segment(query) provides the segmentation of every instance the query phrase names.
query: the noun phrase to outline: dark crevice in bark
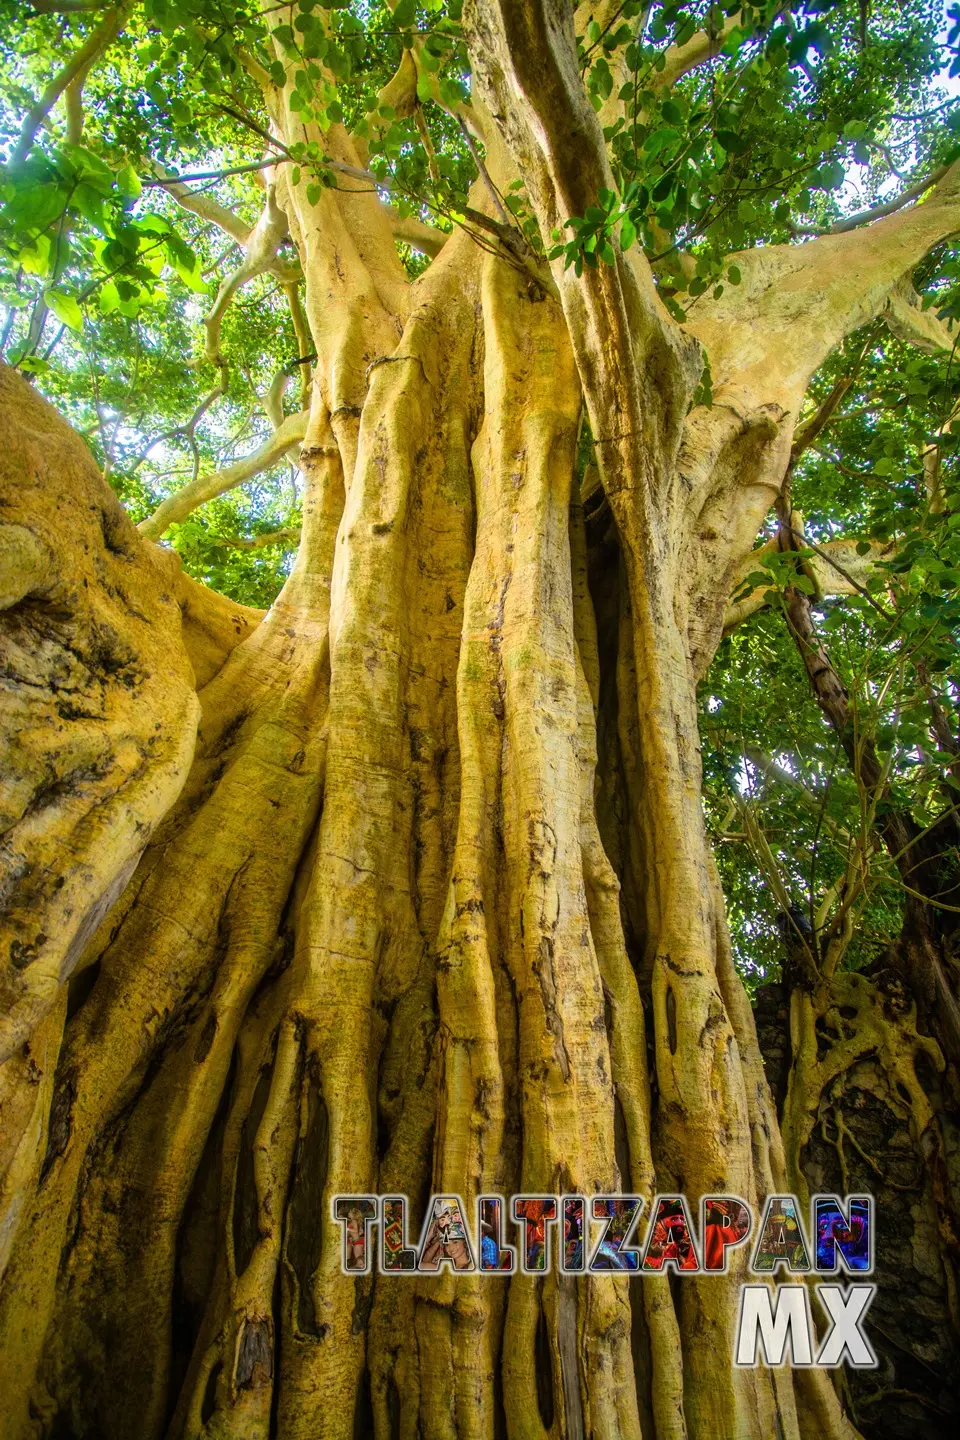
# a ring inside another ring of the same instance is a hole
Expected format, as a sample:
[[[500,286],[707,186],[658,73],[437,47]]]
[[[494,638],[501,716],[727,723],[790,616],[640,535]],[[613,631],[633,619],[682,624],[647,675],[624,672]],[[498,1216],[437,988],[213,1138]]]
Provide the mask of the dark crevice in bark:
[[[666,989],[665,1002],[665,1014],[669,1047],[671,1055],[676,1054],[678,1040],[677,1031],[676,1001],[673,989],[669,984]]]
[[[101,971],[101,959],[97,957],[95,961],[71,977],[68,983],[68,994],[66,1016],[66,1022],[70,1021],[81,1008],[92,992]]]
[[[260,1239],[259,1218],[259,1206],[256,1181],[254,1148],[255,1138],[267,1104],[272,1076],[272,1065],[264,1067],[257,1081],[249,1112],[243,1124],[238,1155],[232,1220],[235,1272],[238,1278],[244,1273]]]
[[[353,1335],[367,1331],[374,1295],[372,1283],[358,1276],[355,1281],[355,1295],[351,1326]]]
[[[534,1360],[537,1400],[540,1417],[544,1427],[548,1432],[553,1424],[555,1407],[553,1381],[553,1367],[549,1333],[546,1315],[543,1307],[542,1280],[538,1284],[538,1311],[534,1350]]]
[[[374,1418],[371,1387],[371,1379],[369,1369],[365,1367],[360,1376],[356,1398],[353,1423],[353,1440],[367,1440],[374,1435]]]
[[[649,1330],[644,1309],[644,1282],[640,1276],[632,1275],[629,1284],[629,1294],[631,1314],[631,1350],[642,1436],[654,1436],[653,1399],[654,1378]]]
[[[626,1193],[630,1192],[632,1188],[628,1130],[622,1104],[615,1089],[614,1120],[614,1144],[616,1164],[620,1175],[621,1190]]]
[[[297,1284],[297,1326],[302,1333],[320,1337],[323,1332],[318,1324],[311,1282],[321,1257],[323,1229],[323,1198],[328,1167],[329,1119],[321,1088],[319,1066],[315,1058],[308,1060],[305,1079],[307,1116],[305,1128],[297,1143],[290,1197],[287,1214],[286,1259],[293,1271]]]
[[[791,1046],[789,1028],[789,989],[779,982],[772,982],[758,987],[754,996],[754,1010],[758,1041],[766,1077],[776,1109],[778,1118],[782,1118],[784,1102],[786,1098],[791,1066]]]
[[[250,716],[251,711],[241,707],[238,711],[217,735],[215,741],[205,750],[204,759],[222,758],[231,746],[236,742],[245,723]]]
[[[432,1160],[435,1154],[437,1135],[437,1122],[434,1118],[424,1139],[423,1150],[425,1161],[420,1170],[420,1186],[418,1192],[410,1197],[410,1235],[415,1237],[419,1236],[427,1211],[433,1187]]]
[[[211,1050],[218,1026],[216,1011],[211,1010],[205,1022],[194,1051],[194,1057],[195,1063],[200,1064],[205,1060]]]
[[[71,1069],[57,1076],[52,1101],[48,1129],[47,1147],[39,1178],[41,1185],[57,1158],[65,1153],[71,1132],[72,1122],[72,1111],[76,1093],[75,1075]]]
[[[214,1364],[208,1378],[201,1406],[201,1422],[206,1425],[212,1418],[216,1410],[216,1390],[223,1367],[219,1361]]]
[[[401,1440],[401,1403],[399,1390],[392,1372],[387,1380],[386,1393],[386,1406],[389,1431],[389,1440]]]
[[[236,1050],[233,1055],[221,1098],[182,1215],[175,1244],[173,1292],[171,1302],[171,1353],[168,1392],[167,1423],[172,1418],[192,1356],[215,1275],[220,1238],[220,1188],[223,1138],[232,1101],[237,1067]]]

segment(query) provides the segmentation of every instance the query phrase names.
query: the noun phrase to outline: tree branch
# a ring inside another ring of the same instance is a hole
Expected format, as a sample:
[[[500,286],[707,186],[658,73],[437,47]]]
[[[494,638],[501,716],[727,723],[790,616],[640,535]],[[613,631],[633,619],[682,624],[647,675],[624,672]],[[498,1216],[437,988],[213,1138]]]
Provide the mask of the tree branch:
[[[285,286],[293,282],[298,273],[278,262],[277,254],[280,243],[287,234],[288,226],[287,216],[277,203],[273,175],[267,181],[265,202],[261,215],[246,241],[241,243],[245,252],[242,264],[223,280],[213,305],[205,318],[207,359],[216,363],[220,358],[220,336],[223,317],[237,291],[259,275],[272,270]]]
[[[743,13],[739,11],[725,19],[718,32],[712,33],[708,30],[700,31],[682,46],[670,46],[666,52],[664,68],[653,77],[653,88],[658,90],[668,88],[695,69],[718,56],[731,33],[743,23]]]
[[[35,104],[29,108],[23,121],[17,143],[11,157],[11,164],[19,165],[30,152],[36,133],[62,94],[74,81],[84,76],[97,58],[115,38],[133,0],[122,0],[109,10],[100,24],[91,33],[63,68],[50,81]]]
[[[191,183],[201,181],[217,180],[235,175],[252,173],[264,170],[286,162],[290,157],[283,155],[271,155],[259,161],[221,169],[189,173],[185,175],[175,175],[171,172],[165,172],[158,162],[151,162],[155,172],[161,171],[167,178],[150,179],[141,177],[141,186],[146,187],[166,186],[179,183]],[[196,199],[204,199],[202,195],[197,195]]]
[[[309,409],[311,384],[313,372],[310,357],[313,350],[312,339],[300,297],[299,283],[293,282],[284,286],[285,292],[297,342],[300,376],[302,408]]]
[[[388,207],[389,220],[395,238],[407,244],[412,248],[432,257],[436,256],[449,238],[449,233],[423,222],[414,216],[400,216],[392,207]]]
[[[927,499],[928,509],[931,514],[942,514],[946,508],[946,498],[943,490],[940,441],[943,436],[952,433],[952,428],[960,418],[960,400],[938,430],[936,440],[924,449],[922,459],[924,482]]]
[[[299,543],[301,532],[300,527],[283,527],[274,531],[261,533],[249,537],[215,536],[217,543],[226,545],[232,548],[248,551],[256,551],[274,544],[282,544],[285,549],[294,549]]]
[[[253,229],[230,209],[221,205],[209,195],[195,193],[163,166],[154,160],[150,165],[157,178],[155,183],[167,190],[180,206],[206,221],[215,225],[235,240],[243,247],[247,245]],[[257,169],[265,168],[258,164]]]
[[[908,276],[904,276],[891,290],[883,313],[883,319],[892,333],[905,342],[928,353],[951,349],[955,343],[952,322],[940,321],[933,306],[925,309]]]
[[[263,445],[254,453],[219,470],[199,478],[163,501],[151,517],[141,522],[138,528],[148,538],[158,540],[172,524],[181,522],[201,505],[234,488],[270,468],[282,459],[289,446],[303,439],[307,429],[308,411],[301,411],[286,418]]]
[[[867,587],[867,581],[876,573],[879,563],[889,559],[897,552],[895,543],[842,537],[817,546],[801,532],[796,531],[797,544],[814,551],[813,556],[805,558],[804,569],[813,581],[820,596],[838,596],[859,593],[874,601]],[[758,585],[749,595],[728,601],[723,620],[723,634],[728,634],[750,617],[770,605],[779,603],[780,590],[772,580],[768,586]],[[774,539],[749,552],[739,564],[732,589],[733,597],[741,589],[748,575],[763,569],[765,558],[779,553],[778,541]],[[866,554],[859,554],[857,546],[869,543],[870,549]]]
[[[932,315],[921,319],[905,288],[912,270],[933,246],[960,228],[960,162],[954,162],[923,203],[879,219],[866,229],[821,237],[801,245],[766,246],[734,256],[743,276],[740,286],[726,286],[720,299],[705,296],[686,328],[700,339],[710,355],[715,402],[752,403],[775,396],[784,409],[796,415],[812,375],[844,337],[880,314],[905,327],[909,318],[912,334],[933,345],[947,331],[931,329]]]
[[[906,188],[901,194],[889,201],[851,215],[822,230],[814,227],[793,226],[793,233],[800,235],[821,236],[845,233],[881,218],[895,213],[923,195],[932,187],[939,183],[947,173],[949,166],[943,165],[928,176]]]
[[[791,452],[791,468],[809,446],[810,447],[829,424],[840,407],[855,382],[855,372],[841,378],[834,386],[827,397],[810,418],[797,427]]]

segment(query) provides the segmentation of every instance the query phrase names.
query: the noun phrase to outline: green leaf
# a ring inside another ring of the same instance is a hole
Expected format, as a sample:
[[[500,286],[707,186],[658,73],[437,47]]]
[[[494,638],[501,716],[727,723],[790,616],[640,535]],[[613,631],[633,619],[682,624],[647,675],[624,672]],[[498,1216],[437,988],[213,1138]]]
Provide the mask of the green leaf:
[[[126,198],[133,200],[138,199],[142,192],[142,186],[138,175],[132,166],[127,164],[118,171],[116,177],[117,190]]]
[[[667,126],[656,130],[644,141],[644,149],[649,156],[653,156],[659,153],[680,138],[679,133],[675,128]]]
[[[171,233],[171,227],[166,218],[153,212],[149,212],[137,218],[135,225],[136,230],[145,234],[162,235],[167,235]]]
[[[45,296],[46,303],[55,316],[70,329],[78,332],[82,331],[84,318],[80,306],[75,297],[58,290],[48,290]]]
[[[18,258],[19,265],[29,274],[43,276],[48,274],[51,249],[51,241],[47,234],[42,234],[20,251]]]

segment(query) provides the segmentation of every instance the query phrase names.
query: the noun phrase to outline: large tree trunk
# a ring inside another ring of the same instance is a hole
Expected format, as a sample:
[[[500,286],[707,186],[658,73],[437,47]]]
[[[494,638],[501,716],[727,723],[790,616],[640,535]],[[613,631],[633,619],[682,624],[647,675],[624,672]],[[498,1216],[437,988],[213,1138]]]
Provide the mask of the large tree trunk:
[[[580,391],[561,310],[522,274],[458,237],[429,276],[388,364],[374,366],[360,417],[341,404],[335,443],[321,395],[306,447],[309,500],[298,563],[279,601],[203,687],[194,767],[122,894],[26,1045],[7,1062],[14,1078],[29,1064],[38,1102],[23,1122],[21,1184],[11,1192],[10,1230],[18,1230],[4,1286],[6,1392],[20,1403],[11,1433],[29,1433],[31,1418],[84,1435],[266,1435],[273,1413],[282,1436],[329,1434],[491,1435],[504,1415],[510,1434],[732,1434],[800,1433],[789,1379],[731,1368],[736,1275],[686,1287],[676,1307],[665,1279],[512,1280],[356,1281],[341,1274],[328,1196],[372,1189],[410,1194],[416,1231],[427,1191],[637,1190],[733,1190],[752,1198],[785,1180],[746,1001],[716,934],[724,925],[699,816],[694,745],[679,792],[661,752],[666,721],[646,696],[659,693],[695,736],[692,681],[663,675],[637,698],[638,649],[627,609],[613,677],[602,676],[575,477]],[[610,685],[635,856],[661,856],[630,871],[646,949],[627,955],[615,874],[600,839],[594,805],[597,696]],[[118,518],[133,574],[152,576],[161,554],[130,530],[76,444],[67,467],[46,468],[30,506],[33,519],[85,486]],[[135,695],[135,713],[164,747],[192,741],[195,713]],[[55,600],[37,588],[6,615],[39,645]],[[152,681],[187,669],[191,637],[172,628],[163,657],[142,657]],[[12,432],[26,409],[52,438],[62,425],[12,378],[6,420]],[[640,973],[653,1010],[659,1103],[652,1108]],[[90,876],[82,909],[97,918],[114,892]],[[123,823],[96,847],[119,862]],[[133,808],[132,782],[120,777],[117,811]],[[345,509],[341,461],[357,453]],[[72,773],[65,794],[83,794],[84,776]],[[52,666],[38,680],[57,695]],[[66,541],[61,570],[77,565]]]
[[[80,443],[20,380],[3,377],[11,562],[4,577],[5,680],[18,706],[5,744],[14,775],[2,854],[11,895],[8,1028],[4,1033],[5,1156],[0,1381],[11,1437],[456,1437],[840,1440],[855,1434],[823,1372],[735,1369],[731,1356],[743,1257],[725,1275],[672,1288],[665,1277],[362,1279],[343,1275],[329,1197],[375,1190],[410,1195],[416,1232],[428,1192],[658,1191],[763,1195],[793,1187],[746,997],[735,971],[701,808],[695,687],[716,646],[731,578],[782,475],[800,394],[825,349],[884,304],[888,289],[953,220],[954,191],[917,221],[896,217],[843,300],[828,285],[808,345],[777,349],[813,289],[811,246],[775,254],[786,296],[767,318],[766,367],[755,337],[770,278],[747,279],[739,310],[717,304],[700,323],[723,402],[687,414],[701,361],[696,337],[670,326],[638,261],[620,256],[576,289],[572,277],[457,233],[412,288],[398,263],[387,213],[366,184],[310,198],[285,170],[275,186],[302,260],[317,365],[304,448],[305,522],[294,571],[265,619],[204,593],[128,523]],[[584,198],[562,190],[551,129],[563,96],[557,36],[503,40],[524,6],[474,5],[471,33],[504,136],[478,103],[488,172],[502,189],[524,164],[544,234]],[[584,403],[620,540],[622,568],[589,581],[576,452]],[[573,107],[583,135],[581,187],[595,190],[596,117]],[[361,168],[365,157],[337,125],[322,140],[341,166]],[[510,76],[510,54],[546,56],[547,98],[530,76]],[[274,125],[291,138],[298,124],[276,91]],[[471,204],[491,207],[480,181]]]

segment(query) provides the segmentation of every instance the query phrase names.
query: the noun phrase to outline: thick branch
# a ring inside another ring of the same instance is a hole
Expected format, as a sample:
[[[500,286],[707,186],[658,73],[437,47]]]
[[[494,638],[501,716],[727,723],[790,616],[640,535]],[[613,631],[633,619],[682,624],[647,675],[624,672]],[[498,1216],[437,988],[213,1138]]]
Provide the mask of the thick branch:
[[[391,228],[395,238],[407,244],[412,248],[432,257],[438,254],[449,237],[449,234],[423,222],[414,216],[401,216],[391,208],[388,211]]]
[[[28,111],[23,121],[19,137],[11,158],[13,164],[20,164],[30,152],[36,133],[64,91],[75,81],[86,74],[92,64],[115,38],[133,0],[123,0],[108,11],[101,23],[96,27],[63,68],[51,79],[38,100]]]
[[[731,33],[743,23],[742,12],[738,11],[725,19],[718,31],[714,32],[706,30],[700,31],[682,46],[672,46],[666,51],[664,68],[652,77],[653,86],[658,90],[667,88],[695,69],[718,56]]]
[[[243,263],[223,280],[214,303],[204,322],[207,331],[206,358],[211,361],[218,361],[220,353],[220,334],[223,317],[237,291],[253,279],[269,270],[275,272],[284,284],[290,283],[296,273],[278,264],[277,253],[280,244],[287,232],[287,217],[276,202],[275,186],[272,179],[268,182],[264,207],[260,217],[244,246],[245,253]]]
[[[180,522],[201,505],[232,489],[268,469],[282,459],[289,446],[305,436],[309,412],[301,411],[286,418],[270,437],[256,452],[221,469],[201,477],[166,499],[150,517],[138,525],[141,533],[155,540],[160,538],[171,524]]]
[[[950,350],[955,342],[952,322],[941,321],[933,307],[923,309],[919,296],[908,277],[904,277],[890,292],[883,314],[884,319],[890,331],[903,341],[929,353],[936,353],[941,350]]]
[[[909,301],[905,286],[914,267],[934,245],[960,228],[960,162],[955,162],[923,203],[880,219],[865,229],[824,237],[799,245],[765,247],[736,256],[743,280],[739,286],[726,286],[720,299],[704,297],[687,327],[707,348],[712,367],[715,402],[750,403],[776,398],[785,409],[796,413],[813,373],[846,335],[882,313],[904,326],[909,318],[912,337],[933,345],[932,316],[924,316]],[[946,344],[946,330],[938,330]]]
[[[160,183],[184,209],[217,226],[245,248],[253,230],[235,212],[221,205],[208,195],[195,193],[158,162],[153,162],[152,168]]]
[[[940,167],[928,176],[908,187],[897,196],[874,207],[857,212],[840,220],[823,230],[812,227],[794,227],[795,234],[817,236],[839,234],[847,232],[899,211],[924,194],[945,176],[949,167],[945,165]]]
[[[240,266],[223,280],[213,305],[204,322],[207,330],[206,359],[216,362],[219,357],[220,333],[223,317],[237,291],[252,279],[268,270],[273,271],[286,287],[296,282],[297,272],[277,260],[277,250],[287,231],[287,217],[277,203],[275,185],[272,170],[266,180],[266,197],[260,218],[252,229],[233,212],[206,195],[196,194],[155,162],[154,172],[178,204],[232,236],[244,250],[244,259]]]

